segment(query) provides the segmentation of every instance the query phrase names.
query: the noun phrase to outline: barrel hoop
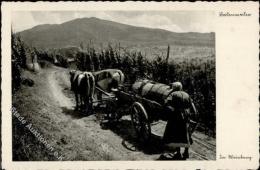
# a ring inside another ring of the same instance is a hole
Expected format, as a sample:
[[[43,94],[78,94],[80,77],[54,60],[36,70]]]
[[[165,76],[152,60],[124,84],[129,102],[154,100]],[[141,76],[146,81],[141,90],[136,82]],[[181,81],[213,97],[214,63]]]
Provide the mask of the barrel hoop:
[[[160,82],[160,86],[159,84],[155,84],[155,85],[159,85],[158,86],[156,90],[160,89],[161,87],[165,86],[165,84],[161,84]]]
[[[161,86],[160,84],[154,92],[158,92],[158,88],[159,89],[165,85],[163,84],[161,84]],[[155,83],[148,92],[147,94],[149,94],[152,89],[153,89],[155,85],[159,85]]]
[[[141,96],[142,93],[142,90],[145,85],[153,81],[148,81],[146,82],[142,82],[141,86],[139,88],[138,92]],[[152,87],[153,87],[153,86],[152,85]]]
[[[146,94],[149,94],[150,92],[156,84],[157,83],[153,84],[149,90],[148,90]],[[148,81],[147,83],[149,83]]]

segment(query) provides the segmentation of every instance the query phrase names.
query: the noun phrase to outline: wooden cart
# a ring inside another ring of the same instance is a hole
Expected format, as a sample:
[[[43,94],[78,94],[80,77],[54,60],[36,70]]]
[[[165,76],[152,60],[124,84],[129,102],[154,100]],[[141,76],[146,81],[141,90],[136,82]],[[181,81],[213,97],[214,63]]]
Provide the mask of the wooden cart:
[[[132,124],[136,132],[137,136],[140,141],[145,142],[149,141],[151,137],[151,123],[155,122],[159,120],[167,120],[165,113],[165,109],[162,105],[155,101],[150,100],[142,97],[132,91],[130,85],[125,84],[124,86],[116,90],[111,92],[107,92],[96,86],[96,95],[97,97],[95,101],[93,101],[94,108],[99,106],[103,106],[106,114],[107,119],[110,121],[118,121],[122,116],[127,115],[131,115]]]

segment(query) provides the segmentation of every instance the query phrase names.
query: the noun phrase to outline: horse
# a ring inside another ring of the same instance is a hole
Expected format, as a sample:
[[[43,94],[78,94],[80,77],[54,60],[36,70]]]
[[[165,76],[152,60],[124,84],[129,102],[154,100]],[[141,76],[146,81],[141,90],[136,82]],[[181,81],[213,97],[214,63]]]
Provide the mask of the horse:
[[[111,92],[113,88],[115,89],[119,87],[119,86],[123,84],[125,77],[121,70],[115,69],[106,69],[101,71],[93,72],[85,72],[73,70],[70,71],[70,75],[71,89],[75,94],[76,104],[76,110],[78,110],[79,106],[84,107],[88,110],[90,105],[88,104],[93,103],[95,90],[96,86],[97,86],[101,89],[109,93]],[[98,99],[102,100],[102,94],[98,92],[97,97]]]
[[[71,90],[75,93],[76,105],[76,110],[78,110],[79,106],[82,108],[89,109],[89,104],[93,102],[94,96],[95,83],[95,79],[92,73],[90,72],[84,72],[73,70],[72,71],[71,69],[70,74]]]
[[[83,73],[79,75],[78,80],[79,90],[81,99],[80,99],[82,103],[80,104],[83,105],[88,111],[88,109],[92,109],[92,103],[94,98],[95,82],[95,79],[91,72],[83,72]],[[90,106],[91,108],[89,108]]]

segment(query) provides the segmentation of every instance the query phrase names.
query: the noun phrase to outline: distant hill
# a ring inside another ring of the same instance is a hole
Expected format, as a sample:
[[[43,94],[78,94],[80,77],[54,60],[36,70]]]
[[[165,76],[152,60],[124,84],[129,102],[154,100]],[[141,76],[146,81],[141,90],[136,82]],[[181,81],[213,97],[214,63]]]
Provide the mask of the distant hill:
[[[204,46],[214,47],[215,41],[215,33],[196,33],[192,32],[186,33],[177,33],[164,30],[160,29],[155,29],[140,27],[132,26],[111,21],[104,20],[92,17],[90,18],[85,18],[77,19],[67,22],[60,24],[49,24],[39,25],[27,30],[18,33],[24,41],[30,45],[40,48],[61,48],[71,46],[79,46],[80,43],[87,44],[90,40],[96,44],[112,42],[119,42],[122,44],[128,45],[139,44],[147,46],[154,45],[164,45],[169,44],[173,45]]]

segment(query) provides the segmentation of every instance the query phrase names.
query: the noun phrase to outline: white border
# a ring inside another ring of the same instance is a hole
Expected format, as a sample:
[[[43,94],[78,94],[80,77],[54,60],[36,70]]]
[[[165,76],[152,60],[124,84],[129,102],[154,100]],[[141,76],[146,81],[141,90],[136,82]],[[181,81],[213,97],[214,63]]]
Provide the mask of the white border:
[[[138,169],[249,169],[247,168],[258,169],[259,153],[258,139],[259,135],[258,112],[259,107],[258,96],[259,92],[258,85],[258,66],[259,62],[258,57],[259,23],[258,25],[259,9],[259,4],[255,2],[198,2],[194,3],[190,2],[132,2],[78,2],[74,3],[70,2],[39,2],[35,3],[31,2],[21,3],[23,2],[2,3],[2,87],[2,164],[3,168],[10,169],[71,169],[125,169],[129,168]],[[10,110],[11,106],[11,63],[10,58],[11,12],[19,10],[24,11],[31,10],[52,10],[56,11],[61,10],[91,10],[95,11],[102,10],[169,10],[211,10],[215,11],[216,15],[215,21],[216,25],[216,55],[217,113],[217,161],[172,161],[168,162],[160,161],[101,161],[90,161],[86,162],[82,161],[48,162],[12,162],[11,121],[11,114]],[[243,154],[246,156],[253,156],[253,160],[219,160],[218,155],[221,154]],[[248,12],[253,15],[250,17],[218,17],[220,11],[234,13]]]

